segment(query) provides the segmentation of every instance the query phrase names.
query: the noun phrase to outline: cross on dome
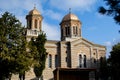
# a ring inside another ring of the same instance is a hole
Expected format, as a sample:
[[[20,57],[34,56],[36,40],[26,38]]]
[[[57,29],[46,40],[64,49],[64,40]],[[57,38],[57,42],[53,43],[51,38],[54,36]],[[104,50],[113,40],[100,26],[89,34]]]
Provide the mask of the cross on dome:
[[[69,15],[71,12],[71,8],[69,8]]]
[[[36,4],[34,4],[34,9],[36,9]]]

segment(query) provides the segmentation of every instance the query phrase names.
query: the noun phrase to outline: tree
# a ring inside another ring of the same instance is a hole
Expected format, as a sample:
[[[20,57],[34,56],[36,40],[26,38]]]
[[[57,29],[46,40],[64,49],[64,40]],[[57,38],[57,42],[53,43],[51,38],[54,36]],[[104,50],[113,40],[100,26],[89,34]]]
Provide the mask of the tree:
[[[119,62],[120,54],[120,43],[119,43],[115,45],[114,45],[111,52],[110,51],[110,56],[108,60],[110,66],[111,72],[111,76],[112,80],[120,80],[120,76],[119,78],[120,72],[120,60]]]
[[[34,52],[34,58],[35,62],[36,62],[34,66],[34,70],[36,77],[40,78],[45,67],[46,55],[47,55],[46,52],[45,45],[46,39],[46,35],[42,32],[36,39],[32,39],[31,43],[32,41],[32,48],[34,48],[34,51],[32,51],[33,49],[30,51]]]
[[[34,59],[35,63],[34,66],[34,70],[36,77],[38,77],[39,80],[42,75],[42,73],[45,67],[46,56],[47,56],[45,47],[45,43],[47,39],[46,38],[46,33],[45,35],[42,31],[35,40],[33,37],[30,42],[30,52],[34,55]]]
[[[120,0],[104,0],[106,4],[108,7],[109,8],[106,8],[102,6],[99,8],[99,13],[104,14],[109,16],[113,16],[113,17],[116,22],[116,23],[120,25]]]
[[[100,60],[100,70],[99,68],[100,72],[99,70],[100,75],[99,75],[101,79],[102,80],[108,80],[109,74],[109,69],[110,69],[106,58],[105,57],[101,57]]]
[[[24,32],[25,28],[23,27],[22,26],[19,20],[14,16],[8,12],[5,12],[0,19],[0,80],[4,80],[4,78],[6,78],[10,77],[13,73],[16,74],[20,73],[23,74],[23,72],[27,71],[27,69],[28,71],[31,65],[31,58],[30,54],[27,54],[27,50],[26,49],[27,43]]]

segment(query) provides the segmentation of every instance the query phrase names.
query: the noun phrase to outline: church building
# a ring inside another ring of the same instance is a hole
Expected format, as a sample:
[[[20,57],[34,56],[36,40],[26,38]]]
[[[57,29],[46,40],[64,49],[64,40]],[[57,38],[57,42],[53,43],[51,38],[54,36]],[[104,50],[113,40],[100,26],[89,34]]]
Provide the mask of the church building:
[[[102,45],[96,44],[87,40],[81,35],[82,33],[82,24],[78,17],[74,14],[70,12],[69,13],[65,15],[60,23],[61,40],[60,41],[52,40],[47,40],[46,44],[45,45],[46,50],[48,54],[47,56],[46,63],[46,67],[43,72],[43,80],[53,80],[54,76],[53,71],[57,68],[68,68],[72,69],[76,68],[80,69],[97,68],[99,67],[99,60],[101,57],[105,57],[106,53],[106,47]],[[37,37],[40,32],[41,30],[42,32],[42,22],[43,18],[40,12],[34,6],[34,9],[30,11],[26,17],[27,23],[26,37],[28,41],[30,41],[32,37]],[[30,71],[26,73],[26,75],[25,80],[33,80],[35,77],[35,75],[32,68]],[[14,79],[15,78],[11,79],[14,80]],[[55,34],[57,34],[56,32]]]

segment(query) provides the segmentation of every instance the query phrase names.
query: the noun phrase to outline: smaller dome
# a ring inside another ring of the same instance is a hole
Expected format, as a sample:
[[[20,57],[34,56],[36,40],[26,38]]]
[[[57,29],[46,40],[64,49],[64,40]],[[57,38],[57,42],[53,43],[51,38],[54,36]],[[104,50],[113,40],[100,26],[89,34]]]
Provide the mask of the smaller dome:
[[[34,9],[29,12],[29,15],[40,15],[40,13],[36,8],[35,6]]]
[[[70,13],[66,15],[65,15],[62,20],[62,21],[73,20],[79,20],[77,16],[71,13]]]

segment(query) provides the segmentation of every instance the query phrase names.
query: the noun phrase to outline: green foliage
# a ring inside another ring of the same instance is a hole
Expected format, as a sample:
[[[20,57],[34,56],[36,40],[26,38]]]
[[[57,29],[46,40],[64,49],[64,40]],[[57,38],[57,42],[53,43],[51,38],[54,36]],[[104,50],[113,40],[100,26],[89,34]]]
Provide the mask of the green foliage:
[[[45,67],[46,55],[47,57],[45,46],[46,38],[46,34],[45,34],[42,32],[41,32],[36,39],[32,38],[29,44],[30,44],[30,52],[33,54],[35,63],[34,66],[34,71],[36,75],[36,77],[40,78]]]
[[[29,69],[31,65],[31,57],[33,57],[29,54],[28,54],[26,49],[27,45],[27,40],[26,42],[24,27],[23,28],[19,20],[17,20],[15,16],[14,16],[8,12],[5,12],[0,19],[0,80],[4,79],[5,77],[9,77],[12,73],[16,74],[21,73],[19,74],[23,74],[23,72],[29,70]]]
[[[101,57],[100,60],[100,70],[99,68],[100,72],[100,76],[101,80],[108,80],[108,78],[110,74],[109,73],[109,68],[110,70],[108,63],[107,64],[107,59],[105,57]]]
[[[114,80],[120,80],[120,76],[119,78],[120,72],[120,60],[119,62],[120,54],[120,43],[119,43],[115,45],[114,45],[111,52],[110,51],[110,56],[108,60],[110,66],[111,72],[111,78]]]
[[[116,22],[116,23],[120,24],[120,0],[104,0],[106,4],[108,7],[106,8],[102,6],[99,8],[99,12],[102,14],[108,15],[109,16],[113,16],[113,17]]]

